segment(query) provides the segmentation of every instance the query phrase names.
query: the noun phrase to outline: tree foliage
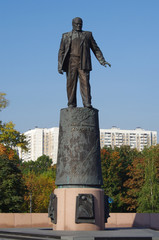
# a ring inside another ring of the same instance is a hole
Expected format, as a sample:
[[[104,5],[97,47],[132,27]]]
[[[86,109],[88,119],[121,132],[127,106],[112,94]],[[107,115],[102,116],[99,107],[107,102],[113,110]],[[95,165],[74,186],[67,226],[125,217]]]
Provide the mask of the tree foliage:
[[[53,176],[48,175],[45,173],[39,174],[37,175],[33,172],[31,172],[26,175],[24,175],[25,183],[27,187],[27,191],[24,197],[25,203],[23,206],[25,212],[29,212],[30,206],[30,196],[32,200],[32,212],[36,213],[41,212],[48,212],[48,208],[50,197],[51,192],[54,191],[55,187],[55,180],[51,177]]]
[[[127,205],[127,211],[136,212],[138,207],[138,198],[139,192],[140,192],[143,185],[144,177],[144,167],[145,169],[144,163],[144,159],[139,153],[139,156],[136,156],[132,162],[127,168],[128,172],[127,173],[128,178],[124,183],[124,187],[127,188],[127,191],[125,195],[122,199]]]
[[[22,172],[25,174],[26,174],[33,171],[33,172],[37,174],[42,173],[46,171],[50,168],[52,163],[52,159],[45,155],[43,155],[39,157],[36,161],[31,161],[33,160],[26,162],[22,162],[21,167]]]
[[[110,149],[112,148],[105,148],[101,150],[101,155],[103,178],[104,182],[103,187],[107,195],[111,197],[114,201],[111,207],[111,212],[159,212],[159,154],[159,145],[146,148],[141,152],[138,151],[127,146],[124,146],[120,148]]]
[[[144,166],[145,166],[144,170],[144,174],[143,185],[140,192],[139,193],[138,202],[138,206],[137,211],[140,212],[159,212],[159,145],[157,146],[144,149],[143,153],[144,157]]]
[[[19,131],[15,130],[15,124],[11,121],[7,123],[2,123],[2,121],[0,121],[0,143],[5,145],[6,146],[10,148],[20,147],[23,150],[27,151],[27,143],[25,135],[20,133]],[[0,93],[0,111],[4,108],[6,108],[8,104],[8,100],[5,98],[6,94],[1,92]]]
[[[4,155],[10,160],[17,159],[18,157],[16,153],[15,154],[15,150],[12,149],[7,147],[0,143],[0,156],[4,156]]]
[[[131,150],[129,146],[122,146],[121,148],[117,148],[117,146],[115,149],[109,148],[103,148],[101,151],[102,174],[103,176],[103,187],[105,191],[106,195],[107,195],[113,199],[113,203],[111,204],[110,209],[113,212],[123,212],[127,211],[127,204],[123,200],[127,192],[127,188],[128,187],[124,186],[124,182],[128,179],[128,175],[127,174],[129,170],[128,171],[128,166],[132,163],[133,159],[138,153],[135,149]]]
[[[8,101],[5,97],[7,95],[4,93],[0,92],[0,111],[5,108],[6,108],[9,102]]]
[[[43,156],[37,158],[37,161],[35,161],[35,168],[36,172],[41,173],[42,173],[48,170],[48,168],[50,168],[52,163],[52,159],[45,155],[41,155]]]
[[[49,197],[51,193],[55,188],[55,187],[56,165],[51,166],[52,162],[52,159],[45,155],[39,157],[36,161],[22,162],[20,166],[21,170],[22,170],[25,183],[26,187],[27,185],[27,190],[24,197],[25,200],[23,206],[23,211],[25,212],[29,212],[30,210],[30,200],[32,203],[32,212],[47,212],[49,203],[50,197]]]
[[[30,196],[32,203],[32,212],[47,212],[51,193],[55,188],[56,165],[53,166],[51,165],[52,161],[49,157],[44,155],[40,157],[34,162],[32,161],[23,163],[18,157],[16,151],[0,143],[0,212],[30,212]]]
[[[8,147],[12,148],[19,147],[26,151],[27,151],[27,143],[25,135],[20,133],[19,131],[15,130],[15,124],[11,123],[13,122],[4,123],[0,122],[0,143],[1,143]]]
[[[9,159],[11,155],[7,156],[7,154],[4,154],[0,155],[0,212],[6,213],[13,212],[21,212],[22,210],[22,206],[24,199],[25,186],[23,180],[21,172],[17,164],[17,159]]]

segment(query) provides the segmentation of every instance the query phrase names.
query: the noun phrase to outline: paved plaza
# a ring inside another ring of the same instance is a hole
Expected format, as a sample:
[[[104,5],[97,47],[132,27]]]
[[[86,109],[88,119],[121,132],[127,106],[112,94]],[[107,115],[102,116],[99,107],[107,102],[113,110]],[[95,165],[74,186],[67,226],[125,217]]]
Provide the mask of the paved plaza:
[[[124,239],[133,240],[159,240],[159,231],[154,230],[150,229],[128,228],[112,228],[106,229],[103,231],[73,231],[54,231],[50,228],[2,228],[4,229],[0,229],[0,240],[13,239],[23,239],[27,240],[27,239],[31,240],[32,239],[45,240],[49,239],[55,240],[53,239],[70,240],[112,240],[120,240]]]

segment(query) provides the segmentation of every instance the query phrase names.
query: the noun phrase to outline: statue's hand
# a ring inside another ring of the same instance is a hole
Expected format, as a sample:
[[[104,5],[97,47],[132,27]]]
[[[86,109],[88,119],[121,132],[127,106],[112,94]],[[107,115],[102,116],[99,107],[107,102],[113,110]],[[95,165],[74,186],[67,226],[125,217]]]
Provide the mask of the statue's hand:
[[[63,74],[63,70],[59,70],[57,71],[61,74]]]
[[[110,67],[111,67],[111,64],[107,62],[106,64]]]
[[[102,63],[103,66],[107,67],[107,64],[110,68],[111,66],[111,64],[110,63],[105,61],[105,62]]]

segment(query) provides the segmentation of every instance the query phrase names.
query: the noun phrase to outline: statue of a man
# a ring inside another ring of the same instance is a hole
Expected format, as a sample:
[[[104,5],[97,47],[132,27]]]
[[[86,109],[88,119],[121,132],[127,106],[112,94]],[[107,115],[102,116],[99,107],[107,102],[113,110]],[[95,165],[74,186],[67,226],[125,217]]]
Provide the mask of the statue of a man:
[[[68,107],[77,107],[76,93],[78,76],[80,83],[80,90],[84,107],[90,108],[92,107],[91,102],[91,98],[89,78],[90,74],[89,73],[92,69],[91,61],[90,50],[91,49],[101,65],[111,67],[111,64],[105,60],[101,51],[94,39],[91,32],[86,31],[82,31],[82,27],[83,23],[82,18],[77,17],[72,20],[73,29],[71,32],[63,33],[58,56],[58,72],[61,74],[66,71],[67,79],[67,87]]]

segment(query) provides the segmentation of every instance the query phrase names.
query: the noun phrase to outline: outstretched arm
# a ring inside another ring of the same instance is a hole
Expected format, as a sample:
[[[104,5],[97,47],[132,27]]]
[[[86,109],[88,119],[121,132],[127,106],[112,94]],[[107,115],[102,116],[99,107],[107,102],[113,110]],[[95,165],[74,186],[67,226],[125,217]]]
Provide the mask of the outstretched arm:
[[[93,37],[91,33],[91,48],[94,54],[100,63],[102,65],[106,67],[107,67],[107,64],[110,68],[111,66],[111,64],[105,60],[105,59],[101,51]]]

